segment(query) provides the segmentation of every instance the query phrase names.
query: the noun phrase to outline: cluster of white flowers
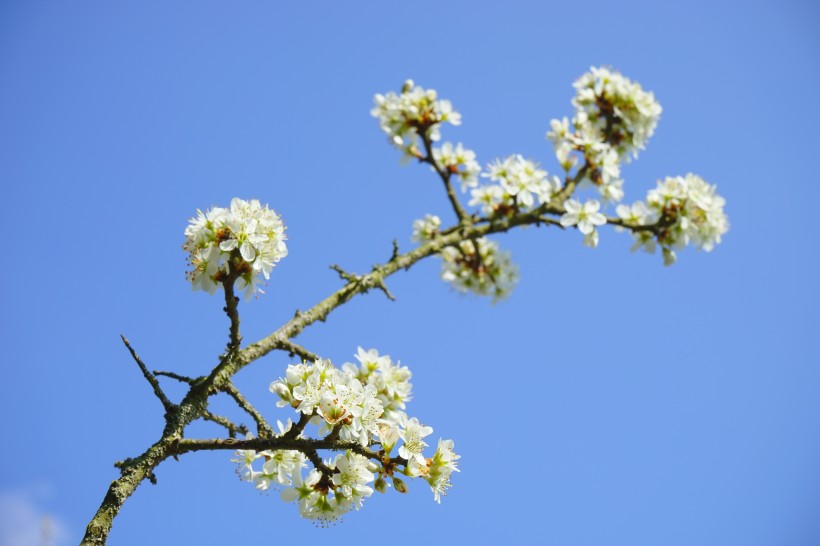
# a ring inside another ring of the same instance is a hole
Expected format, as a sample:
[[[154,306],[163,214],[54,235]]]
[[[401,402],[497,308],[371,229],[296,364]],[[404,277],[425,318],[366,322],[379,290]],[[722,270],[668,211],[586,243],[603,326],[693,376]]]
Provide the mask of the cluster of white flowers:
[[[440,231],[441,223],[441,219],[436,215],[426,214],[423,219],[418,219],[413,222],[413,229],[411,238],[414,242],[423,243],[433,239]]]
[[[618,156],[628,161],[630,156],[637,157],[638,150],[644,149],[647,141],[653,134],[662,110],[661,106],[655,99],[653,93],[644,91],[641,86],[618,73],[603,67],[598,68],[593,67],[573,84],[577,93],[572,103],[577,110],[572,123],[582,135],[591,137],[597,142],[603,142],[609,145],[617,152]]]
[[[267,280],[274,265],[287,255],[285,228],[280,216],[257,200],[246,201],[235,197],[228,208],[214,207],[205,212],[198,210],[196,217],[190,219],[185,232],[186,239],[183,248],[190,253],[188,259],[191,270],[185,274],[195,290],[200,289],[213,294],[221,281],[230,275],[236,275],[237,288],[245,290],[246,297],[250,297],[255,291],[262,292],[259,287],[260,275]]]
[[[510,253],[501,251],[496,243],[483,237],[475,240],[462,241],[457,247],[448,247],[442,250],[441,255],[443,259],[442,274],[442,279],[451,283],[459,291],[464,293],[469,292],[484,296],[492,296],[494,302],[504,298],[509,295],[517,282],[519,277],[518,268],[511,260]]]
[[[585,160],[582,183],[590,183],[595,186],[604,202],[619,202],[624,197],[623,182],[620,178],[620,163],[637,156],[639,150],[644,149],[656,126],[662,110],[652,93],[644,91],[640,85],[609,69],[594,67],[575,82],[576,95],[572,102],[576,110],[572,123],[574,130],[570,130],[570,122],[566,117],[560,120],[553,118],[547,138],[553,142],[557,159],[566,171],[572,170],[578,160],[578,155],[572,155],[573,151],[581,152]]]
[[[649,230],[633,230],[632,234],[635,240],[632,250],[643,248],[650,253],[654,253],[658,243],[662,247],[664,263],[669,266],[677,260],[675,251],[690,244],[709,253],[729,229],[728,218],[724,211],[725,200],[716,193],[716,186],[707,183],[700,177],[691,173],[684,176],[670,177],[658,182],[657,187],[648,192],[646,202],[637,202],[630,206],[620,204],[615,211],[626,224],[633,226],[647,226],[656,224],[659,226],[657,234]]]
[[[412,80],[406,80],[400,94],[389,92],[385,94],[375,94],[374,99],[375,106],[371,111],[371,115],[378,118],[382,129],[386,133],[393,144],[404,152],[404,158],[423,157],[419,144],[419,137],[426,133],[433,142],[440,139],[439,124],[447,122],[457,126],[461,124],[461,115],[453,109],[450,101],[438,99],[436,90],[427,90],[415,85]]]
[[[675,259],[674,250],[691,244],[708,252],[712,250],[729,228],[728,218],[724,212],[725,200],[716,193],[716,186],[708,184],[700,177],[690,173],[685,176],[669,177],[659,182],[657,188],[649,191],[647,198],[647,206],[654,216],[670,223],[658,235],[658,241],[664,249],[665,263],[672,263]]]
[[[477,187],[471,191],[470,206],[480,206],[485,215],[504,215],[511,214],[519,210],[528,210],[538,203],[547,203],[561,187],[561,182],[556,176],[548,176],[547,171],[540,169],[538,164],[518,154],[502,159],[496,159],[495,162],[487,165],[487,171],[481,175],[495,183]]]
[[[266,490],[272,485],[288,486],[280,495],[287,502],[298,502],[301,515],[322,524],[336,520],[351,510],[361,508],[364,500],[376,490],[384,492],[389,485],[385,478],[392,478],[393,485],[401,493],[408,488],[395,474],[399,473],[412,478],[419,477],[428,481],[437,503],[450,486],[450,475],[458,470],[452,440],[440,440],[437,451],[428,459],[422,452],[427,443],[422,439],[432,433],[432,429],[407,415],[404,410],[411,399],[411,372],[399,363],[394,363],[388,355],[380,355],[376,349],[365,350],[359,347],[355,356],[359,364],[345,363],[340,370],[326,360],[290,365],[284,377],[271,383],[270,390],[279,397],[278,407],[289,406],[310,417],[310,423],[317,425],[319,436],[331,433],[341,442],[358,444],[364,449],[376,444],[382,446],[375,461],[350,449],[319,465],[303,476],[302,469],[308,467],[306,456],[297,451],[237,451],[234,458],[244,479],[254,483],[259,490]],[[401,440],[397,457],[391,457],[391,452]],[[284,435],[293,425],[278,426]],[[253,468],[257,461],[263,461],[260,471]]]
[[[267,491],[272,484],[285,485],[292,485],[292,476],[306,466],[305,457],[301,452],[290,450],[266,450],[257,452],[252,450],[239,450],[235,452],[235,457],[232,461],[240,464],[238,470],[241,476],[245,481],[252,482],[259,491]],[[254,469],[255,461],[263,461],[260,471]]]
[[[475,187],[478,183],[478,176],[481,171],[481,167],[477,161],[475,152],[464,148],[462,144],[458,143],[455,148],[451,142],[446,142],[439,148],[433,148],[433,157],[437,164],[442,168],[457,176],[461,183],[462,192],[469,187]]]
[[[600,208],[600,203],[595,200],[589,200],[582,204],[578,201],[574,199],[567,199],[564,204],[565,212],[560,219],[561,225],[565,227],[573,226],[577,226],[578,230],[584,235],[584,245],[594,248],[598,246],[599,236],[596,227],[605,224],[607,220],[605,216],[599,212]]]

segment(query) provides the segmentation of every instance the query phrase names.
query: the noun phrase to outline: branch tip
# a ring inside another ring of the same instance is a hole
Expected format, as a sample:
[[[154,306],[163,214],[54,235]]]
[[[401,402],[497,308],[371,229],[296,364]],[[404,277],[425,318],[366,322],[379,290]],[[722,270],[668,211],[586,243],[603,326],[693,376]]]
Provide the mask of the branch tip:
[[[144,376],[151,386],[155,395],[160,401],[166,411],[166,414],[169,414],[176,410],[176,405],[169,400],[162,389],[155,375],[151,373],[131,345],[127,338],[123,334],[119,335],[132,357],[134,359]]]

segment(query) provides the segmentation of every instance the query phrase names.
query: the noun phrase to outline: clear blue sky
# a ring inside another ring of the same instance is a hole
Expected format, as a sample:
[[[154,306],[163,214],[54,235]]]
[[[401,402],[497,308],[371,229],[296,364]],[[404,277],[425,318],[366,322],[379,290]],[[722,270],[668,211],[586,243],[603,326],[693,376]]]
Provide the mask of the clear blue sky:
[[[665,110],[655,135],[639,160],[625,167],[627,201],[640,199],[659,177],[695,172],[719,186],[733,227],[715,253],[683,252],[674,268],[662,268],[659,257],[628,253],[630,238],[605,229],[596,252],[583,247],[578,234],[531,228],[499,238],[521,267],[522,279],[512,298],[499,304],[457,295],[439,281],[433,259],[391,279],[395,304],[375,293],[356,300],[300,336],[299,342],[341,364],[360,346],[377,348],[412,368],[415,397],[409,411],[455,442],[463,463],[450,494],[437,506],[425,483],[413,484],[409,495],[380,495],[332,529],[315,529],[275,496],[265,497],[237,480],[227,452],[189,455],[158,468],[159,485],[144,484],[126,504],[109,539],[112,545],[380,540],[396,544],[490,542],[576,546],[808,546],[820,543],[820,297],[816,217],[820,65],[819,10],[812,2],[586,2],[582,4],[535,2],[290,3],[158,2],[4,2],[0,8],[0,173],[7,212],[3,223],[9,239],[2,268],[2,331],[0,534],[49,513],[66,544],[77,543],[115,473],[113,461],[138,454],[160,435],[163,412],[118,339],[124,332],[151,367],[195,375],[211,368],[228,335],[219,299],[189,290],[183,275],[182,231],[196,209],[229,202],[231,197],[260,198],[282,214],[288,227],[290,254],[274,272],[267,296],[241,307],[245,340],[256,340],[340,285],[329,263],[360,271],[389,257],[391,238],[408,250],[411,221],[429,211],[451,220],[441,186],[425,167],[402,167],[369,113],[373,93],[397,89],[408,76],[452,100],[465,122],[444,135],[477,151],[482,164],[514,152],[537,159],[551,172],[559,170],[544,134],[551,118],[571,115],[572,82],[592,65],[609,64],[654,92]],[[277,354],[240,373],[236,380],[272,419],[287,417],[266,389],[290,361]],[[192,436],[221,433],[204,423],[191,429]],[[228,414],[228,403],[219,399],[213,409]]]

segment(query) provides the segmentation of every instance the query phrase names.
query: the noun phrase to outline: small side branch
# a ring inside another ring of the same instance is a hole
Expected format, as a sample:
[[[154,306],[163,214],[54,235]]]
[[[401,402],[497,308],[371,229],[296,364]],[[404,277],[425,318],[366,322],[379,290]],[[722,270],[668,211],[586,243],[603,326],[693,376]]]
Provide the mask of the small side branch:
[[[306,454],[310,451],[323,450],[345,451],[350,450],[369,458],[377,460],[381,460],[378,453],[355,442],[323,439],[297,438],[289,438],[285,436],[271,438],[257,438],[241,440],[232,438],[224,439],[194,439],[182,438],[174,443],[173,450],[175,455],[180,455],[188,452],[224,450],[252,450],[256,451],[273,450],[297,450]]]
[[[241,408],[253,418],[257,426],[257,435],[260,437],[273,437],[275,434],[272,428],[258,411],[241,393],[231,382],[227,382],[221,390],[230,396],[237,404]]]
[[[231,352],[239,348],[241,341],[241,336],[239,331],[240,321],[238,311],[238,305],[239,299],[234,292],[235,273],[232,272],[230,276],[223,280],[223,285],[226,305],[224,310],[230,320],[229,340],[228,349]]]
[[[392,262],[396,260],[400,254],[399,247],[397,239],[393,239],[392,244],[392,251],[390,259],[387,261]]]
[[[201,414],[204,420],[213,422],[225,428],[228,432],[230,438],[235,438],[239,434],[245,436],[249,432],[246,426],[241,424],[237,425],[224,416],[216,415],[206,410]]]
[[[460,224],[464,224],[469,221],[469,217],[463,208],[455,192],[451,183],[451,173],[447,170],[443,169],[434,159],[432,149],[432,140],[430,139],[429,132],[425,131],[421,136],[425,149],[425,157],[420,158],[420,161],[430,164],[442,180],[449,200],[458,219]]]
[[[176,407],[167,397],[161,388],[157,379],[148,369],[137,354],[125,336],[121,334],[121,339],[129,351],[132,357],[138,365],[144,376],[151,386],[155,395],[160,400],[167,414],[172,412]]]
[[[157,370],[154,370],[153,374],[156,376],[163,376],[168,377],[177,381],[191,385],[197,381],[196,379],[181,375],[177,374],[173,372]]]
[[[334,264],[329,267],[337,272],[341,278],[349,283],[353,286],[362,286],[364,293],[373,288],[377,288],[383,292],[389,300],[393,301],[397,300],[389,290],[384,282],[383,278],[371,274],[367,275],[358,275],[347,272],[337,264]],[[394,246],[393,257],[386,263],[393,263],[398,257],[398,245],[394,240]],[[379,265],[373,265],[373,272],[377,272]]]
[[[333,264],[329,266],[332,270],[336,271],[340,278],[348,282],[358,282],[362,279],[360,276],[350,273],[346,271],[337,264]]]
[[[280,349],[288,352],[290,356],[298,356],[305,361],[316,361],[320,359],[318,355],[299,345],[288,340],[282,339],[278,344]]]
[[[395,301],[396,299],[394,295],[390,292],[386,285],[384,281],[380,277],[375,284],[377,289],[381,290],[390,301]]]

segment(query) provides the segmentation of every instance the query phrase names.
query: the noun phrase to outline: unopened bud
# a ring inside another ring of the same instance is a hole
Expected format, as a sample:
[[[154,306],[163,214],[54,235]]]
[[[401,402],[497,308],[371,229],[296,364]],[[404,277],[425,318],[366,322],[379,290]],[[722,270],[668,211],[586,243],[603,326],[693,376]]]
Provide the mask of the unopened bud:
[[[404,83],[402,87],[402,93],[407,93],[411,91],[415,85],[413,80],[411,79],[407,79]]]
[[[397,492],[402,493],[407,493],[408,489],[408,488],[405,482],[400,479],[394,476],[393,481],[393,485]]]
[[[386,490],[388,486],[387,482],[380,476],[375,480],[374,485],[375,490],[379,492],[380,493],[385,493]]]

